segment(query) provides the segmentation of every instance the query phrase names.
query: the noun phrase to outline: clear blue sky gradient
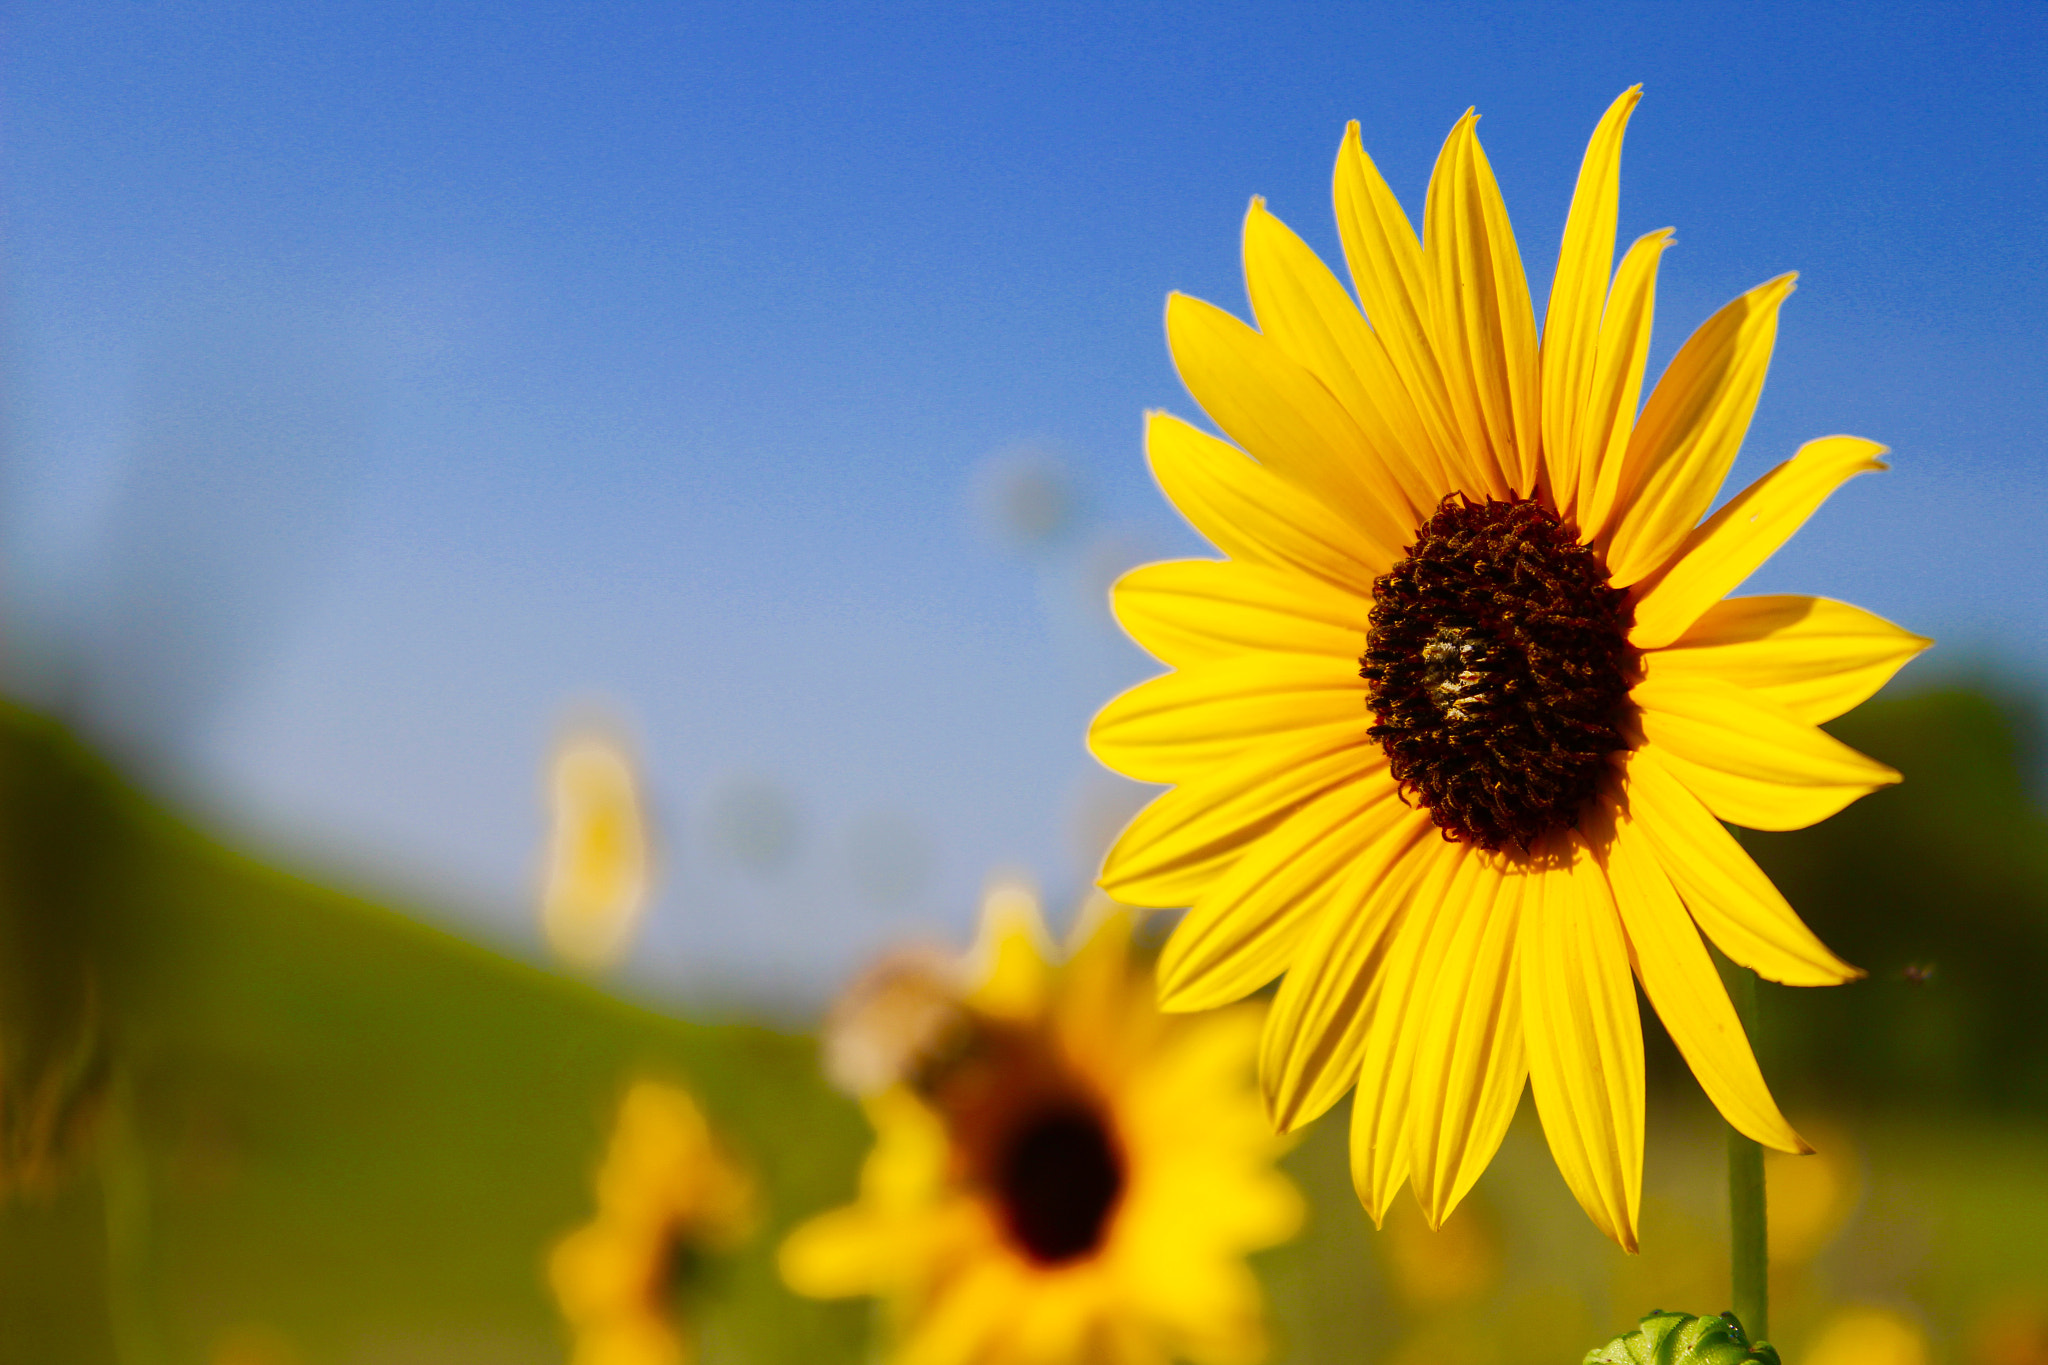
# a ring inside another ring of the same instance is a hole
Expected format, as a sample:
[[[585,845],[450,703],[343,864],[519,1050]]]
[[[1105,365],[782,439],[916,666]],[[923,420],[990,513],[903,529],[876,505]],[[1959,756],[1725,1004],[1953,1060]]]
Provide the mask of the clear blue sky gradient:
[[[1720,302],[1786,268],[1802,271],[1737,483],[1818,435],[1847,430],[1893,446],[1895,469],[1848,487],[1752,586],[1848,597],[1943,641],[1918,673],[1988,661],[2029,678],[2048,666],[2047,469],[2047,11],[2038,5],[1145,6],[18,5],[5,37],[7,456],[0,533],[12,687],[73,711],[253,844],[437,897],[490,939],[529,948],[539,760],[567,707],[605,703],[640,736],[667,848],[666,891],[637,971],[645,981],[816,993],[864,952],[905,928],[958,929],[989,866],[1022,863],[1062,895],[1080,885],[1074,805],[1116,801],[1081,744],[1092,709],[1150,667],[1106,630],[1094,598],[1102,565],[1199,549],[1144,473],[1138,433],[1147,407],[1197,416],[1169,366],[1159,319],[1170,288],[1243,309],[1237,229],[1254,192],[1335,262],[1328,176],[1346,119],[1414,212],[1443,133],[1473,104],[1542,303],[1579,154],[1600,110],[1630,82],[1647,86],[1624,153],[1622,239],[1670,224],[1653,368]],[[1073,543],[1031,559],[991,546],[970,515],[974,469],[1019,442],[1059,451],[1086,499]],[[709,833],[715,793],[741,773],[779,784],[800,816],[793,861],[766,877],[725,866]],[[847,842],[878,813],[911,822],[932,849],[922,886],[882,903],[852,890]]]

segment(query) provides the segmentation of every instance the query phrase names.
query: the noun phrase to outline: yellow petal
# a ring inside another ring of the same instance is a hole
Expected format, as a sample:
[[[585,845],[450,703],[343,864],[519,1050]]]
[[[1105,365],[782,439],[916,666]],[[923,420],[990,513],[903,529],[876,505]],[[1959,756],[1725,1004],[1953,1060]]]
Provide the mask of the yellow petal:
[[[1634,428],[1652,327],[1658,265],[1673,236],[1670,229],[1661,229],[1639,238],[1624,256],[1602,314],[1593,369],[1584,405],[1575,427],[1581,466],[1576,487],[1576,519],[1582,543],[1600,543],[1621,492],[1628,446]]]
[[[1333,392],[1364,434],[1371,458],[1378,458],[1404,495],[1411,527],[1426,520],[1449,487],[1436,459],[1433,444],[1382,343],[1339,282],[1305,242],[1254,198],[1243,228],[1247,288],[1259,329]]]
[[[1587,146],[1566,223],[1540,343],[1541,409],[1545,463],[1555,506],[1574,507],[1580,470],[1587,464],[1578,430],[1592,383],[1602,315],[1608,291],[1618,213],[1620,153],[1627,120],[1642,95],[1640,84],[1623,92],[1604,113]]]
[[[1877,458],[1886,448],[1859,438],[1839,436],[1808,442],[1789,460],[1774,468],[1733,498],[1685,539],[1671,565],[1641,589],[1630,643],[1641,649],[1654,649],[1677,640],[1710,605],[1734,589],[1787,540],[1837,487],[1856,474],[1888,468]]]
[[[1410,1165],[1413,1187],[1430,1226],[1438,1229],[1491,1161],[1517,1108],[1528,1070],[1523,1030],[1518,948],[1524,898],[1532,879],[1514,859],[1493,857],[1475,879],[1472,899],[1458,912],[1445,907],[1442,963],[1418,1003],[1418,1031],[1411,1083]]]
[[[1748,1042],[1713,963],[1651,846],[1626,809],[1610,805],[1588,810],[1587,834],[1605,873],[1628,938],[1632,964],[1651,1003],[1710,1100],[1736,1130],[1769,1147],[1793,1153],[1810,1150],[1781,1115],[1762,1078]]]
[[[1354,528],[1319,501],[1253,460],[1238,449],[1167,414],[1154,411],[1147,418],[1147,452],[1155,480],[1193,527],[1227,556],[1281,570],[1293,569],[1369,599],[1377,572],[1370,563],[1372,551],[1360,542]]]
[[[1375,1228],[1381,1228],[1392,1201],[1409,1178],[1409,1149],[1407,1141],[1406,1073],[1396,1077],[1390,1070],[1380,1081],[1388,1096],[1367,1104],[1368,1090],[1362,1082],[1354,1093],[1349,1138],[1349,1164],[1355,1193]]]
[[[1542,876],[1527,904],[1521,961],[1524,1018],[1532,1091],[1550,1149],[1570,1189],[1596,1225],[1626,1251],[1636,1252],[1643,1150],[1645,1092],[1643,1042],[1625,935],[1610,889],[1582,839],[1573,833],[1553,841],[1560,865]]]
[[[1162,949],[1157,969],[1162,1008],[1178,1012],[1212,1009],[1252,993],[1284,972],[1306,933],[1343,886],[1345,868],[1372,855],[1413,813],[1400,799],[1382,758],[1356,780],[1307,802],[1267,837],[1260,840],[1197,898]]]
[[[1007,1302],[993,1301],[989,1307],[999,1316],[997,1329],[990,1334],[1000,1341],[998,1360],[1006,1358],[1009,1365],[1065,1365],[1083,1355],[1093,1318],[1097,1316],[1093,1294],[1088,1293],[1083,1283],[1090,1270],[1083,1265],[1067,1276],[1058,1278],[1032,1276],[1029,1270],[1019,1275],[1019,1280],[1036,1279],[1029,1290],[1009,1294]],[[961,1365],[978,1365],[976,1358],[971,1357]]]
[[[1184,385],[1224,433],[1267,467],[1311,493],[1356,528],[1371,563],[1383,571],[1400,557],[1416,526],[1398,486],[1369,449],[1365,435],[1326,388],[1270,340],[1214,305],[1176,293],[1169,298],[1166,321],[1170,349]]]
[[[1364,683],[1353,660],[1321,655],[1298,655],[1257,652],[1199,665],[1150,679],[1109,702],[1092,722],[1087,739],[1091,753],[1109,768],[1142,781],[1170,783],[1185,780],[1260,743],[1291,732],[1350,721],[1357,725],[1361,744],[1371,723]]]
[[[1476,134],[1477,115],[1468,111],[1448,136],[1431,179],[1425,209],[1424,249],[1434,337],[1451,401],[1452,416],[1493,496],[1526,495],[1537,485],[1541,454],[1537,337],[1529,291],[1504,204]]]
[[[1250,564],[1205,560],[1181,560],[1141,566],[1124,575],[1112,588],[1112,608],[1120,623],[1141,646],[1172,667],[1187,667],[1230,658],[1248,650],[1317,654],[1354,662],[1362,652],[1368,628],[1370,601],[1337,590],[1318,580]]]
[[[1360,742],[1354,725],[1327,726],[1255,748],[1230,763],[1218,766],[1156,799],[1133,820],[1107,855],[1099,882],[1103,890],[1124,904],[1160,907],[1188,906],[1245,851],[1247,846],[1282,823],[1295,810],[1318,795],[1369,774],[1381,753],[1375,745]]]
[[[977,1365],[990,1358],[995,1345],[1013,1319],[1016,1305],[1026,1290],[1020,1267],[1007,1259],[984,1257],[971,1262],[958,1274],[943,1284],[909,1323],[892,1358],[896,1365]]]
[[[1071,1056],[1086,1057],[1108,1051],[1107,1041],[1127,1035],[1134,1013],[1151,1015],[1141,990],[1135,990],[1130,947],[1137,913],[1097,893],[1084,902],[1066,939],[1071,947],[1059,972],[1055,1000],[1050,1011],[1056,1031]]]
[[[1347,125],[1333,180],[1333,195],[1341,242],[1358,300],[1429,434],[1439,463],[1450,477],[1445,491],[1462,490],[1477,496],[1485,491],[1450,417],[1448,390],[1431,340],[1430,309],[1423,251],[1410,222],[1361,145],[1358,122]]]
[[[1150,1341],[1151,1355],[1111,1359],[1099,1349],[1069,1355],[1047,1365],[1168,1365],[1168,1358],[1193,1361],[1198,1365],[1255,1365],[1264,1358],[1262,1301],[1257,1277],[1243,1261],[1210,1253],[1191,1254],[1185,1240],[1169,1236],[1132,1250],[1119,1289],[1126,1297],[1122,1313],[1105,1313],[1106,1322],[1130,1323],[1132,1342]],[[1189,1190],[1191,1197],[1202,1198],[1206,1191]]]
[[[666,1236],[624,1230],[601,1221],[576,1229],[555,1245],[548,1257],[549,1281],[566,1317],[575,1323],[630,1311],[645,1304],[648,1270],[669,1254]]]
[[[1819,986],[1839,984],[1864,974],[1840,960],[1809,930],[1751,858],[1669,768],[1665,755],[1653,748],[1635,751],[1627,761],[1625,794],[1637,822],[1702,931],[1730,958],[1767,979],[1789,985]]]
[[[1641,726],[1648,745],[1661,750],[1668,769],[1719,818],[1757,830],[1799,829],[1829,817],[1857,798],[1900,779],[1898,772],[1861,754],[1767,699],[1718,678],[1646,679],[1630,691],[1641,712]]]
[[[644,1309],[621,1315],[611,1315],[584,1325],[578,1332],[568,1365],[692,1365],[694,1350],[685,1346],[666,1310]],[[246,1358],[235,1353],[214,1358],[242,1360]],[[266,1360],[275,1359],[266,1351],[258,1358]]]
[[[1265,1010],[1263,1003],[1245,1003],[1171,1021],[1158,1036],[1158,1048],[1141,1068],[1133,1068],[1118,1104],[1134,1144],[1189,1142],[1184,1154],[1203,1160],[1211,1158],[1252,1161],[1283,1148],[1284,1140],[1273,1134],[1260,1108],[1244,1101],[1254,1098],[1249,1087]],[[1213,1127],[1192,1129],[1185,1120],[1192,1104],[1207,1113],[1228,1116],[1229,1133]],[[1163,1188],[1153,1184],[1147,1190],[1156,1195]]]
[[[1627,587],[1654,573],[1672,557],[1709,507],[1740,447],[1763,384],[1774,342],[1780,305],[1792,291],[1795,277],[1789,274],[1761,285],[1726,305],[1698,329],[1677,354],[1649,398],[1628,442],[1621,494],[1605,551],[1614,586]]]
[[[969,984],[969,999],[983,1012],[1012,1019],[1030,1019],[1040,1014],[1052,981],[1055,950],[1044,920],[1036,888],[1015,874],[994,876],[984,889],[977,940],[967,954],[962,975]]]
[[[951,1140],[944,1120],[907,1087],[898,1085],[865,1098],[861,1104],[877,1140],[860,1170],[860,1200],[879,1215],[893,1215],[892,1224],[899,1226],[930,1207],[939,1196],[946,1178]]]
[[[1278,1131],[1289,1132],[1325,1112],[1355,1082],[1364,1038],[1361,1023],[1369,996],[1378,989],[1381,965],[1406,906],[1444,860],[1430,856],[1433,827],[1422,812],[1408,811],[1368,854],[1345,870],[1342,887],[1306,937],[1277,994],[1262,1039],[1259,1070],[1271,1119]]]
[[[817,1215],[793,1230],[778,1249],[778,1268],[785,1283],[797,1294],[815,1298],[840,1298],[872,1293],[888,1278],[885,1268],[902,1249],[895,1227],[857,1204]]]
[[[1672,646],[1642,655],[1645,676],[1658,678],[1715,677],[1746,688],[1773,701],[1804,721],[1821,723],[1841,715],[1878,691],[1904,664],[1933,643],[1859,608],[1826,598],[1786,595],[1723,599],[1714,605]]]
[[[1420,1000],[1435,983],[1434,964],[1441,955],[1431,951],[1440,921],[1472,899],[1477,881],[1492,874],[1485,856],[1464,843],[1449,843],[1426,835],[1412,860],[1422,864],[1421,874],[1410,882],[1402,919],[1362,1007],[1357,1027],[1363,1036],[1353,1107],[1350,1161],[1354,1187],[1374,1224],[1381,1223],[1393,1198],[1410,1175],[1414,1059]]]

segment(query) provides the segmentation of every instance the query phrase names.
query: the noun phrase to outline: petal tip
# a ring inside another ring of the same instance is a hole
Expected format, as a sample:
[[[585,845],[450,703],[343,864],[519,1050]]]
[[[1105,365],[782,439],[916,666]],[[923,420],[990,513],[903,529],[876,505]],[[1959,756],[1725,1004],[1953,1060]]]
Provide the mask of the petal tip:
[[[1352,1174],[1354,1191],[1364,1212],[1377,1231],[1383,1231],[1386,1217],[1391,1209],[1392,1201],[1399,1191],[1399,1184],[1381,1194],[1370,1187],[1371,1173],[1358,1167],[1355,1156]]]
[[[1275,1133],[1283,1134],[1288,1131],[1283,1125],[1280,1112],[1281,1098],[1277,1092],[1279,1081],[1276,1068],[1269,1067],[1262,1061],[1259,1067],[1259,1088],[1263,1111],[1269,1125]]]
[[[1147,878],[1142,872],[1133,874],[1122,866],[1131,855],[1121,839],[1105,857],[1104,865],[1096,880],[1096,887],[1112,899],[1122,904],[1147,909],[1179,909],[1179,903],[1167,901],[1146,889]]]
[[[1610,104],[1601,121],[1603,127],[1613,120],[1627,120],[1642,100],[1643,85],[1639,82],[1625,89]]]
[[[1202,1012],[1233,1003],[1230,999],[1219,999],[1215,990],[1204,990],[1205,980],[1202,973],[1189,970],[1166,954],[1162,954],[1155,976],[1157,1007],[1164,1013],[1184,1014]]]
[[[1285,1078],[1276,1075],[1271,1082],[1262,1084],[1267,1119],[1274,1132],[1283,1136],[1294,1133],[1306,1122],[1301,1111],[1305,1092],[1301,1085],[1286,1087],[1286,1093],[1277,1093]]]

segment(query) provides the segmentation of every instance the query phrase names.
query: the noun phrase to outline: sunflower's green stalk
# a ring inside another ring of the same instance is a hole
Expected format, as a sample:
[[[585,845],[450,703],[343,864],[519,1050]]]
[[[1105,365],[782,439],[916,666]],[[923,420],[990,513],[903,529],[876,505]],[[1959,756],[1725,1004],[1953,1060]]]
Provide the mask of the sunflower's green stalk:
[[[145,1153],[137,1132],[131,1078],[118,1072],[108,1090],[98,1138],[99,1171],[105,1224],[108,1317],[120,1365],[158,1365],[161,1359],[153,1312],[149,1185]]]
[[[1752,1341],[1768,1341],[1768,1266],[1766,1192],[1762,1146],[1731,1127],[1728,1132],[1728,1168],[1733,1310]],[[1724,976],[1739,1018],[1754,1047],[1757,1030],[1757,978],[1751,969],[1724,962]]]

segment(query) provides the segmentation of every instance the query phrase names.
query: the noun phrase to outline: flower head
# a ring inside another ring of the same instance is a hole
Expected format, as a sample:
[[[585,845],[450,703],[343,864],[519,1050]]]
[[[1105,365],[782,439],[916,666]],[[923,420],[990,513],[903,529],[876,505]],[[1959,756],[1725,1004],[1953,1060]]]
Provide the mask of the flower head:
[[[752,1229],[755,1216],[754,1181],[721,1145],[690,1094],[674,1085],[642,1080],[623,1098],[605,1161],[597,1177],[598,1210],[594,1219],[556,1244],[549,1261],[549,1277],[562,1312],[575,1332],[574,1365],[685,1365],[694,1355],[674,1305],[700,1255],[734,1248]]]
[[[637,779],[629,753],[620,742],[598,729],[568,735],[553,754],[548,789],[551,823],[542,901],[542,927],[554,953],[573,965],[593,970],[613,965],[627,949],[646,906],[650,884],[650,850]]]
[[[1266,1124],[1250,1079],[1258,1011],[1240,1008],[1189,1020],[1161,1016],[1130,957],[1128,912],[1099,914],[1067,962],[1054,966],[1035,902],[1012,886],[991,894],[976,952],[911,987],[914,959],[896,959],[855,992],[871,1012],[838,1025],[892,1034],[903,1046],[854,1048],[851,1057],[897,1057],[900,1070],[865,1102],[878,1139],[863,1168],[859,1200],[802,1225],[782,1247],[783,1276],[798,1292],[823,1297],[878,1295],[892,1309],[898,1365],[1065,1365],[1069,1362],[1254,1362],[1264,1351],[1262,1296],[1243,1254],[1291,1237],[1302,1213],[1296,1191],[1270,1164],[1282,1145]],[[905,1007],[941,997],[952,1008]]]
[[[1686,342],[1638,412],[1657,268],[1670,231],[1642,236],[1613,268],[1621,135],[1640,92],[1631,88],[1610,107],[1587,146],[1540,337],[1511,228],[1469,112],[1452,130],[1432,175],[1420,241],[1350,127],[1338,155],[1334,202],[1356,297],[1256,198],[1244,225],[1244,264],[1257,328],[1179,294],[1167,306],[1169,342],[1187,388],[1235,446],[1161,413],[1149,418],[1148,454],[1163,491],[1227,558],[1146,565],[1118,582],[1113,603],[1128,632],[1174,670],[1112,701],[1091,727],[1096,756],[1130,777],[1174,785],[1133,821],[1106,860],[1101,885],[1127,904],[1191,907],[1159,962],[1163,1003],[1187,1011],[1233,1001],[1282,975],[1259,1062],[1270,1113],[1283,1130],[1313,1119],[1353,1087],[1354,1183],[1375,1220],[1407,1182],[1438,1224],[1489,1163],[1528,1079],[1560,1170],[1595,1223],[1632,1250],[1640,1189],[1644,1087],[1635,977],[1717,1107],[1744,1133],[1784,1151],[1804,1148],[1770,1097],[1700,935],[1771,981],[1820,986],[1857,976],[1810,933],[1720,823],[1796,829],[1899,777],[1817,728],[1868,696],[1928,642],[1842,602],[1790,596],[1723,599],[1851,475],[1880,468],[1878,445],[1845,435],[1814,441],[1707,517],[1760,394],[1789,275],[1729,303]]]

